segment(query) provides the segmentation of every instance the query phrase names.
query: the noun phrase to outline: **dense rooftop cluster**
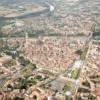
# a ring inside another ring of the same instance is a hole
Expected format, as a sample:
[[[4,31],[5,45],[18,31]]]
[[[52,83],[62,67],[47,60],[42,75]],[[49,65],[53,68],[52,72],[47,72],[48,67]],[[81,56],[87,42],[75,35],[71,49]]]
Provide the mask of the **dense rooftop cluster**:
[[[68,40],[68,38],[61,37],[55,38],[57,37],[46,37],[42,39],[33,39],[35,40],[31,39],[27,40],[28,43],[24,45],[28,45],[27,46],[25,49],[25,55],[33,62],[39,67],[42,67],[48,69],[52,71],[53,68],[53,71],[62,71],[66,69],[72,64],[74,60],[78,58],[78,57],[75,52],[78,49],[76,48],[81,48],[83,45],[79,39],[79,41],[77,40]]]

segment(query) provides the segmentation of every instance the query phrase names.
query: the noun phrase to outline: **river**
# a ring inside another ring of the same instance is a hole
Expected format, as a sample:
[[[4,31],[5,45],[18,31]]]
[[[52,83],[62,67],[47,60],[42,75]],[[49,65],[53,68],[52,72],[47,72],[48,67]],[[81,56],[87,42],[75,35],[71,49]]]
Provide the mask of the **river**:
[[[26,13],[22,15],[15,17],[4,17],[0,16],[0,21],[2,19],[6,20],[11,19],[17,19],[15,18],[20,19],[29,17],[33,17],[40,16],[42,14],[43,15],[44,14],[48,14],[52,12],[53,12],[55,7],[53,5],[49,4],[47,4],[47,9],[45,9],[41,11],[36,12]]]

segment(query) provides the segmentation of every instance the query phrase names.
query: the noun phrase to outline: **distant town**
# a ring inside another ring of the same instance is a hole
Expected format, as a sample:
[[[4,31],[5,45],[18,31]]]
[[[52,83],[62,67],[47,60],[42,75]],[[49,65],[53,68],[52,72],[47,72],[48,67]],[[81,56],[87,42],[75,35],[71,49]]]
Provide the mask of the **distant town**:
[[[7,0],[3,0],[5,1],[0,0],[0,100],[100,100],[100,12],[100,0],[32,0],[34,1],[28,0],[13,0],[11,1]]]

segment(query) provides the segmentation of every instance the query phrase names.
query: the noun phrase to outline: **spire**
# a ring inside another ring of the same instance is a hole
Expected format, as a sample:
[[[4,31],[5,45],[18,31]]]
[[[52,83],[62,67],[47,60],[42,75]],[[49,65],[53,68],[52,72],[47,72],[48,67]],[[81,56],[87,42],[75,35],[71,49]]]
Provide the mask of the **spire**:
[[[27,47],[28,43],[28,34],[29,33],[25,32],[25,47]]]

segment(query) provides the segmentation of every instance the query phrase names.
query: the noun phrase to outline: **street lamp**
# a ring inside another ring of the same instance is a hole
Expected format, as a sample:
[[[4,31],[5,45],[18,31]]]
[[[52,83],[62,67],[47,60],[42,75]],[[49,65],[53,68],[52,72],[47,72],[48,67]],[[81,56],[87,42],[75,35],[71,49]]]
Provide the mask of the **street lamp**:
[[[66,94],[66,100],[71,100],[71,95],[73,94],[69,91],[68,91],[64,94]]]
[[[48,96],[48,100],[52,100],[52,96]]]

